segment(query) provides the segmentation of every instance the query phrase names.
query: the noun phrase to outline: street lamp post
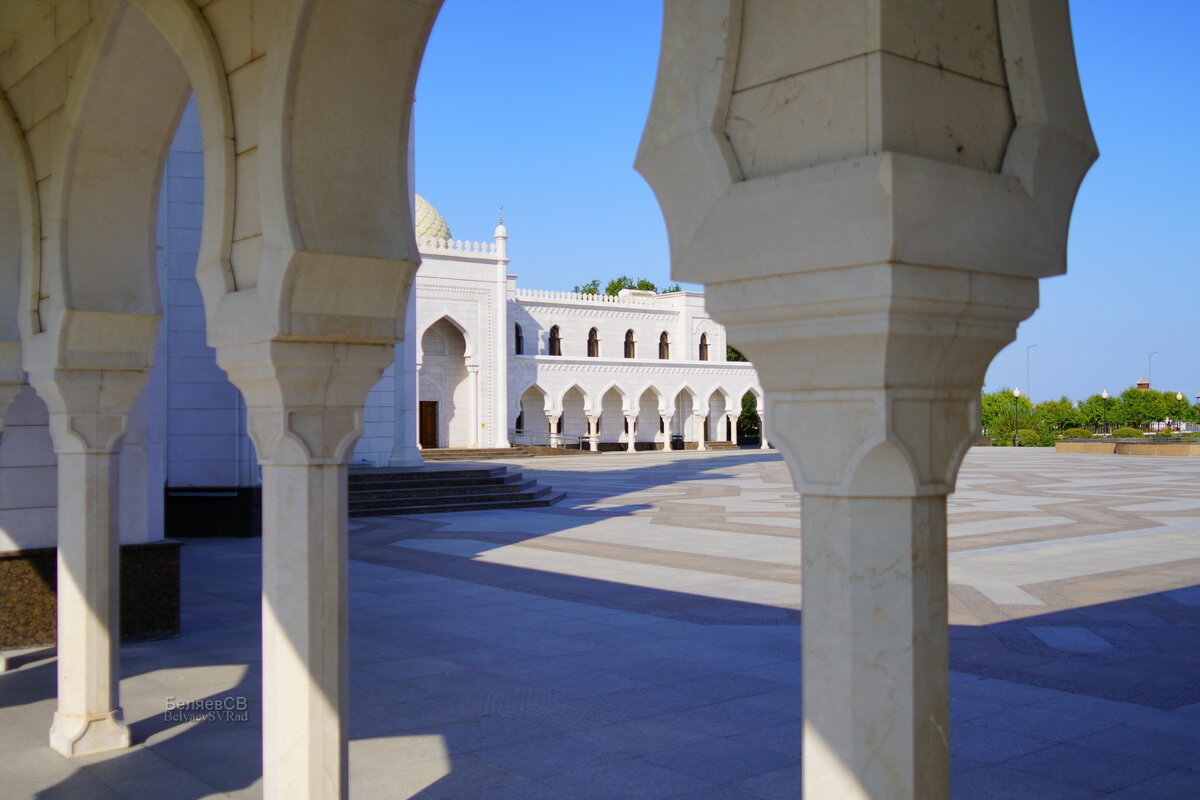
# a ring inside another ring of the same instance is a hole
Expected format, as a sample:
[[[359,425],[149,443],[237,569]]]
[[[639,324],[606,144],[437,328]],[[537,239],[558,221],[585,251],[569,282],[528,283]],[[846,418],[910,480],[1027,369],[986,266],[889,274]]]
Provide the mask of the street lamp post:
[[[1014,402],[1014,447],[1020,447],[1019,424],[1019,404],[1020,392],[1019,388],[1014,388],[1013,392]]]
[[[1101,395],[1103,402],[1103,420],[1105,433],[1106,437],[1109,433],[1107,414],[1109,394],[1105,389]]]

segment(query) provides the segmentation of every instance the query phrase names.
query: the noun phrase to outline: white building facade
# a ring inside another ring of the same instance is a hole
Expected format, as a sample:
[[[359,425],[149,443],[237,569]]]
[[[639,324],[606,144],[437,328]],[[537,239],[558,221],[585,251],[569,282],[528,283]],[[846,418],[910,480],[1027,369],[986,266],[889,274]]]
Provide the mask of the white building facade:
[[[415,309],[406,340],[397,346],[397,364],[415,365],[398,377],[393,366],[368,395],[363,434],[354,452],[357,462],[381,465],[418,464],[423,448],[502,448],[514,444],[633,450],[666,449],[672,442],[703,450],[709,442],[734,442],[744,395],[751,393],[761,414],[761,391],[752,364],[726,360],[726,332],[705,312],[703,293],[623,290],[618,296],[522,289],[509,271],[507,227],[499,225],[491,242],[452,240],[449,225],[428,202],[418,196],[416,224],[422,264],[416,276]]]

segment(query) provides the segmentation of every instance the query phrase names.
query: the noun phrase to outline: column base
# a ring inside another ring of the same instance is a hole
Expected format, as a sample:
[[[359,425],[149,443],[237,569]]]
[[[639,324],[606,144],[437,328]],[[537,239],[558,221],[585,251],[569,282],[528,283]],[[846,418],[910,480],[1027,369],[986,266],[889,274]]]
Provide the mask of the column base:
[[[389,459],[388,466],[395,467],[416,467],[424,465],[424,460],[420,449],[415,446],[409,446],[396,448]]]
[[[123,711],[119,708],[100,715],[90,716],[68,715],[56,711],[49,735],[49,744],[52,749],[66,757],[73,757],[127,748],[131,747],[131,735],[123,720]]]

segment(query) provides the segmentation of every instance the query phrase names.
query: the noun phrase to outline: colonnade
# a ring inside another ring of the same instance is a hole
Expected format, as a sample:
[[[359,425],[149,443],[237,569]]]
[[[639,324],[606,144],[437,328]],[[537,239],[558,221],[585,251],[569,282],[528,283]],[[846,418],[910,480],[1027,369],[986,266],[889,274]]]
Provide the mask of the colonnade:
[[[931,5],[892,0],[826,5],[718,0],[667,0],[659,75],[637,163],[658,196],[669,229],[674,279],[706,284],[709,310],[756,366],[766,394],[765,432],[785,455],[803,497],[804,791],[812,798],[947,798],[948,784],[945,500],[974,431],[986,365],[1037,306],[1037,280],[1065,270],[1066,232],[1076,189],[1096,153],[1075,72],[1066,4],[1047,0],[949,0]],[[112,459],[152,360],[159,317],[153,250],[161,162],[186,94],[196,93],[205,140],[205,221],[198,269],[210,344],[249,407],[249,426],[263,470],[264,797],[334,798],[347,796],[346,460],[361,427],[363,401],[405,335],[409,293],[419,258],[413,235],[406,148],[417,69],[439,4],[378,0],[279,1],[269,30],[253,27],[249,0],[198,5],[185,0],[103,0],[91,4],[76,58],[56,39],[17,38],[0,120],[0,193],[19,247],[0,250],[0,313],[0,413],[23,371],[48,406],[59,467],[59,698],[50,745],[67,756],[129,746],[117,690]],[[60,124],[39,130],[47,108]]]

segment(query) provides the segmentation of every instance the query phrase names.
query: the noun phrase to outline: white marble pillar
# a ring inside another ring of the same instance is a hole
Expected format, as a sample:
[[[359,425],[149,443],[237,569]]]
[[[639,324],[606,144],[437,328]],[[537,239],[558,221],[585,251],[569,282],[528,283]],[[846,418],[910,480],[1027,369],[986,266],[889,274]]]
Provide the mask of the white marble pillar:
[[[549,446],[554,447],[560,447],[562,441],[561,436],[558,431],[558,426],[561,416],[560,414],[554,414],[550,412],[546,412],[548,422],[549,434]]]
[[[49,409],[50,429],[57,457],[58,503],[57,626],[58,705],[49,736],[50,746],[64,756],[75,756],[129,747],[130,739],[119,700],[119,537],[116,525],[117,513],[116,458],[126,429],[128,410],[148,380],[148,372],[105,370],[61,369],[31,372],[29,380]]]
[[[636,431],[637,415],[624,414],[625,426],[627,430],[626,437],[627,435],[626,450],[629,452],[634,452],[636,448]]]
[[[706,442],[706,419],[705,415],[698,413],[694,413],[692,427],[694,436],[697,443],[697,450],[703,451],[707,449]]]
[[[656,436],[656,441],[662,443],[662,450],[666,451],[670,449],[671,425],[673,414],[660,414],[661,430]]]
[[[599,448],[600,422],[600,418],[596,416],[587,416],[588,430],[588,442],[589,450],[593,452],[598,452]]]
[[[721,441],[736,443],[736,421],[734,417],[731,413],[727,412],[722,415],[720,426],[721,426],[720,437]]]
[[[392,356],[392,346],[273,342],[217,352],[221,364],[246,398],[250,431],[262,469],[263,539],[262,639],[263,653],[263,756],[264,796],[271,799],[347,797],[348,654],[347,533],[346,462],[361,431],[364,397]]]
[[[393,370],[394,382],[394,445],[388,466],[414,467],[424,464],[418,440],[418,394],[416,352],[416,322],[415,301],[416,293],[414,289],[408,296],[408,304],[405,318],[404,339],[395,345],[395,358]]]
[[[853,4],[729,4],[667,0],[658,82],[636,165],[658,195],[670,235],[674,279],[706,283],[706,307],[754,364],[765,393],[761,447],[773,443],[787,460],[803,502],[803,796],[844,800],[944,800],[949,797],[945,502],[977,426],[980,387],[989,361],[1015,337],[1016,326],[1037,307],[1038,279],[1065,271],[1067,229],[1076,190],[1096,154],[1075,70],[1065,1],[939,3],[940,14],[906,0]]]
[[[479,365],[467,365],[470,405],[470,415],[471,433],[469,439],[470,447],[480,447],[481,436],[480,421],[481,417],[480,410],[480,398]]]
[[[760,449],[769,449],[770,446],[768,441],[767,428],[767,419],[765,409],[761,407],[758,410],[758,414],[760,421]]]

